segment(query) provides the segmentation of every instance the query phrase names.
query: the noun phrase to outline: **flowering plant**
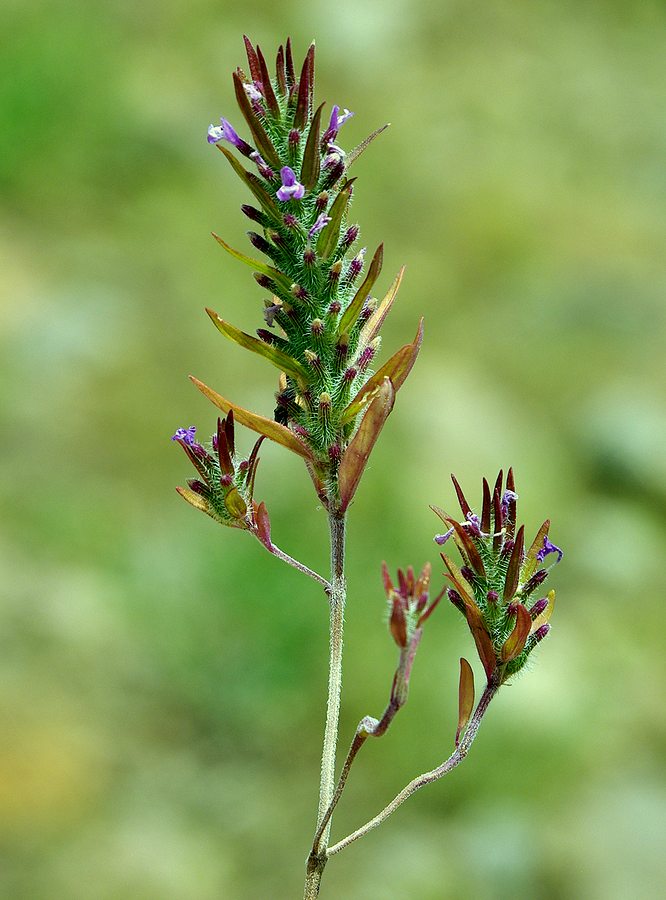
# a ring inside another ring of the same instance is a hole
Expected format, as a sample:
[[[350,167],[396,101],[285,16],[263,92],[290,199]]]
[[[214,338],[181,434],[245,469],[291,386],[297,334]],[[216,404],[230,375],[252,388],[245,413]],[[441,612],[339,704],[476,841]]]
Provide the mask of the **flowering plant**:
[[[404,270],[400,270],[381,301],[372,295],[382,270],[384,247],[380,244],[366,264],[366,249],[355,250],[361,231],[351,216],[356,179],[348,176],[352,165],[386,126],[377,129],[349,153],[338,144],[341,129],[353,113],[334,105],[327,119],[315,101],[315,49],[313,44],[297,72],[289,39],[278,51],[273,77],[260,48],[245,38],[248,70],[233,73],[234,94],[249,135],[246,141],[227,117],[208,129],[208,143],[217,146],[257,203],[240,208],[257,230],[247,232],[251,243],[266,259],[250,257],[213,235],[222,248],[252,269],[258,285],[265,291],[262,325],[253,336],[240,330],[209,308],[206,313],[223,336],[266,360],[280,372],[272,420],[237,405],[192,376],[193,383],[222,413],[209,444],[197,442],[195,426],[177,429],[172,439],[182,447],[198,475],[177,491],[186,501],[219,523],[251,533],[268,552],[317,581],[327,593],[330,615],[330,667],[317,822],[306,870],[305,898],[317,897],[326,861],[383,821],[412,793],[450,771],[464,759],[489,704],[501,685],[520,670],[538,643],[548,634],[555,592],[534,601],[533,595],[549,573],[542,565],[547,555],[563,553],[548,537],[548,520],[526,551],[523,527],[516,529],[516,494],[512,471],[499,474],[492,493],[485,478],[480,516],[472,510],[454,477],[454,484],[463,515],[462,522],[433,507],[448,529],[434,539],[441,546],[451,539],[460,553],[462,566],[442,552],[449,586],[430,599],[431,565],[427,563],[417,578],[412,567],[398,571],[396,587],[384,563],[383,581],[387,599],[389,631],[398,649],[398,660],[383,717],[365,716],[360,722],[337,780],[335,776],[342,665],[342,637],[346,591],[344,570],[346,517],[369,457],[422,346],[423,320],[419,321],[415,336],[376,369],[382,325],[398,293]],[[474,709],[474,679],[470,663],[460,659],[459,712],[454,751],[443,764],[413,780],[373,819],[334,845],[330,843],[331,821],[356,756],[368,738],[381,738],[408,697],[410,677],[425,624],[445,593],[467,621],[487,680],[483,693]],[[267,506],[254,498],[260,446],[265,438],[301,456],[330,523],[331,575],[326,579],[279,548],[273,540]],[[238,424],[260,435],[246,459],[237,452],[235,429]]]

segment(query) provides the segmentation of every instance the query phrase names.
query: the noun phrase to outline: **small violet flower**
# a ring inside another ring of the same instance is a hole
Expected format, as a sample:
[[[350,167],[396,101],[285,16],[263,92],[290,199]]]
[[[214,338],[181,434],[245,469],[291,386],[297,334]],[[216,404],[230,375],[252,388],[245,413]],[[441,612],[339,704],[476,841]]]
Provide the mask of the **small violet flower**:
[[[208,143],[217,143],[221,140],[227,141],[240,150],[242,150],[248,146],[245,141],[242,140],[229,121],[222,117],[220,117],[221,126],[210,125],[208,131]]]
[[[263,95],[259,89],[253,84],[245,84],[244,89],[249,99],[253,101],[260,101],[263,99]]]
[[[196,426],[190,426],[187,428],[178,428],[170,440],[181,441],[188,446],[192,446],[195,442]]]
[[[509,504],[514,501],[518,500],[518,494],[511,490],[506,490],[503,495],[501,501],[501,510],[503,519],[506,519],[508,514]]]
[[[481,521],[478,515],[471,512],[469,512],[466,517],[468,523],[470,527],[470,531],[477,537],[483,536],[480,525],[481,525]]]
[[[452,535],[455,529],[451,528],[448,531],[442,534],[435,535],[434,540],[440,546],[445,544]]]
[[[354,115],[354,113],[345,108],[343,114],[340,116],[340,107],[335,104],[332,108],[328,131],[336,132],[337,133],[342,125],[350,118]]]
[[[285,202],[291,199],[302,199],[305,193],[305,187],[297,181],[294,171],[290,167],[286,166],[281,169],[280,173],[282,182],[282,186],[277,192],[277,197],[281,202]]]
[[[308,233],[309,238],[311,239],[319,232],[331,221],[331,217],[321,213],[318,217],[314,224],[310,229]]]
[[[548,537],[544,535],[543,547],[538,552],[536,558],[538,562],[543,562],[546,556],[552,553],[558,553],[558,558],[557,562],[560,562],[563,557],[563,550],[550,541]]]

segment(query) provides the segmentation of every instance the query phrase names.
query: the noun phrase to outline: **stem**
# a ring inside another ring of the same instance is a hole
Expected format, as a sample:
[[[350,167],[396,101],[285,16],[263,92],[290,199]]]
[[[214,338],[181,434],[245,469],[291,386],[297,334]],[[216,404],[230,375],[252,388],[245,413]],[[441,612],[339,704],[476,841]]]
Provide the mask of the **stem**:
[[[345,516],[332,511],[329,515],[331,558],[330,609],[330,656],[326,723],[323,744],[317,825],[317,835],[333,797],[335,782],[335,764],[342,680],[342,666],[344,611],[346,596],[346,587],[344,573],[345,527]],[[317,841],[317,850],[312,852],[308,860],[304,896],[305,900],[317,897],[323,871],[327,861],[327,848],[331,825],[330,814]]]
[[[289,555],[274,544],[271,544],[271,548],[269,552],[277,558],[285,562],[302,573],[310,577],[323,587],[327,594],[330,594],[331,586],[329,582],[319,574],[315,572],[305,565]]]
[[[438,767],[417,777],[407,784],[399,794],[379,813],[371,820],[327,850],[328,857],[340,852],[344,848],[384,822],[401,804],[422,787],[435,781],[447,774],[463,761],[469,750],[475,738],[484,715],[491,701],[499,688],[499,679],[493,678],[488,683],[459,745],[449,758]]]

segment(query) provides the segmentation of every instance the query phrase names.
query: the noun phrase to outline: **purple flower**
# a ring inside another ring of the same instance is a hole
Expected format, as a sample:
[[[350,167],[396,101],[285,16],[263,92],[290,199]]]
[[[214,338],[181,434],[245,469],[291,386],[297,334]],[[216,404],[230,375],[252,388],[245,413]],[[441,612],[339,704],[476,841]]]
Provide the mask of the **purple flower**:
[[[469,524],[471,533],[477,537],[482,537],[481,526],[480,528],[481,522],[479,516],[471,512],[467,513],[467,523]]]
[[[340,107],[336,105],[331,111],[331,119],[329,123],[324,136],[327,141],[332,140],[347,120],[351,118],[354,114],[347,109],[340,116]]]
[[[286,166],[281,169],[280,173],[282,182],[282,186],[277,192],[277,197],[280,201],[285,202],[291,199],[302,199],[305,193],[305,187],[297,181],[294,171],[290,167]]]
[[[187,429],[179,428],[174,434],[171,439],[174,441],[179,441],[189,446],[193,446],[195,442],[196,426],[189,426]]]
[[[560,548],[550,541],[547,535],[544,536],[543,547],[538,552],[536,558],[538,562],[542,562],[546,556],[552,553],[558,553],[558,558],[557,562],[561,561],[564,552]]]
[[[435,535],[434,540],[440,546],[445,544],[452,535],[455,529],[451,528],[446,532],[447,533]]]
[[[321,213],[318,217],[314,224],[310,229],[308,233],[309,238],[311,239],[319,232],[331,221],[331,217]]]
[[[263,99],[263,95],[259,89],[253,84],[245,84],[244,89],[249,99],[255,101],[260,101]]]
[[[514,491],[510,490],[506,490],[502,496],[501,505],[501,510],[503,519],[507,519],[506,518],[508,514],[509,504],[517,500],[519,496]]]

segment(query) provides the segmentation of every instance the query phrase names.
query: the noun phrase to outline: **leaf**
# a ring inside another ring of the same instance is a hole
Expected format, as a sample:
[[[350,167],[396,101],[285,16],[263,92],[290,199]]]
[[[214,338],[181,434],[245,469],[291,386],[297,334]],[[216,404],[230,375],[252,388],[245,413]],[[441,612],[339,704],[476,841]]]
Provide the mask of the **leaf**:
[[[309,115],[313,84],[314,62],[315,46],[313,42],[309,48],[301,71],[298,88],[298,95],[294,120],[294,127],[300,130],[304,128]]]
[[[256,260],[232,248],[221,238],[216,233],[212,232],[212,235],[215,239],[230,255],[244,263],[256,271],[266,275],[282,287],[286,292],[290,292],[291,283],[287,276],[273,267],[261,261]]]
[[[337,246],[342,222],[349,200],[352,186],[355,179],[347,180],[335,200],[330,210],[330,222],[321,230],[317,243],[317,252],[322,258],[327,258],[333,253]]]
[[[193,507],[207,514],[212,518],[215,518],[209,510],[207,505],[203,498],[199,495],[187,488],[180,487],[176,487],[176,490],[181,497]]]
[[[261,122],[255,114],[245,90],[244,85],[238,73],[233,73],[234,90],[239,107],[249,127],[255,142],[257,149],[270,165],[279,170],[281,166],[281,162],[273,145]]]
[[[456,563],[442,552],[441,556],[450,574],[450,579],[453,583],[461,597],[466,607],[472,608],[478,612],[478,608],[473,597],[473,591],[471,586],[465,578]],[[442,512],[436,507],[431,507],[439,516]],[[446,522],[448,517],[443,517]]]
[[[253,504],[255,528],[255,533],[260,542],[271,552],[273,548],[271,540],[270,522],[265,503],[262,501],[258,504]]]
[[[368,136],[347,155],[346,162],[347,169],[354,163],[373,141],[377,137],[387,129],[391,125],[388,123],[377,129]]]
[[[235,156],[225,147],[219,143],[217,145],[218,150],[223,153],[237,174],[250,190],[262,207],[267,213],[278,221],[282,221],[282,215],[274,200],[264,188],[259,178],[252,173],[247,171]]]
[[[347,508],[355,493],[371,452],[384,424],[394,405],[395,392],[389,378],[385,378],[368,408],[342,459],[338,473],[338,480],[341,502],[341,512]]]
[[[516,612],[516,621],[513,630],[503,645],[501,653],[501,661],[507,663],[513,661],[523,650],[528,636],[532,627],[532,620],[528,610],[523,604],[518,604]]]
[[[503,594],[503,598],[504,602],[509,602],[514,596],[518,586],[519,580],[519,572],[522,562],[522,556],[524,548],[524,526],[521,526],[517,534],[508,565]]]
[[[466,499],[461,487],[456,478],[452,473],[451,477],[463,515],[466,519],[472,511]]]
[[[272,420],[251,412],[229,401],[223,397],[193,376],[189,376],[194,385],[215,405],[226,414],[233,410],[236,422],[256,432],[285,447],[311,463],[314,459],[311,452],[288,428]]]
[[[342,413],[341,421],[343,424],[352,420],[372,399],[386,377],[390,378],[396,394],[409,374],[419,353],[423,337],[423,318],[421,318],[414,341],[410,344],[405,345],[396,352],[366,383],[359,391]]]
[[[399,289],[405,270],[405,266],[403,266],[398,273],[387,293],[375,311],[368,320],[362,329],[360,339],[362,343],[368,344],[379,332],[391,308]]]
[[[548,622],[553,612],[555,603],[555,590],[550,590],[547,595],[548,605],[532,622],[530,632],[532,634],[540,627]]]
[[[520,581],[524,584],[533,575],[537,568],[537,555],[544,545],[544,539],[548,534],[550,526],[550,520],[546,520],[540,528],[530,548],[527,553],[520,572]]]
[[[283,351],[262,341],[261,340],[238,329],[229,323],[223,320],[213,310],[206,308],[207,313],[219,331],[226,337],[243,347],[265,358],[280,370],[306,385],[309,374],[303,365]]]
[[[346,332],[348,333],[356,321],[363,307],[365,301],[369,295],[381,271],[383,260],[383,244],[380,244],[374,254],[366,276],[364,280],[351,301],[345,310],[338,325],[337,332],[340,335]]]
[[[245,45],[251,77],[253,81],[261,81],[261,74],[257,54],[251,42],[247,36],[243,34],[243,40]]]
[[[497,661],[493,645],[480,612],[476,606],[472,607],[466,605],[465,610],[466,619],[476,645],[477,651],[487,677],[489,681],[495,670]]]
[[[303,156],[301,171],[301,182],[305,187],[309,191],[313,190],[317,183],[320,174],[321,158],[319,145],[320,135],[320,127],[321,113],[325,103],[322,103],[318,108],[315,113],[312,120]]]
[[[275,119],[280,119],[280,108],[272,86],[271,80],[267,65],[263,54],[258,44],[256,50],[256,54],[259,64],[261,76],[260,80],[262,84],[264,94],[268,108]]]
[[[464,732],[471,717],[474,705],[474,676],[470,665],[465,658],[460,658],[459,701],[459,708],[458,727],[456,732],[455,743],[458,746],[460,736]]]

